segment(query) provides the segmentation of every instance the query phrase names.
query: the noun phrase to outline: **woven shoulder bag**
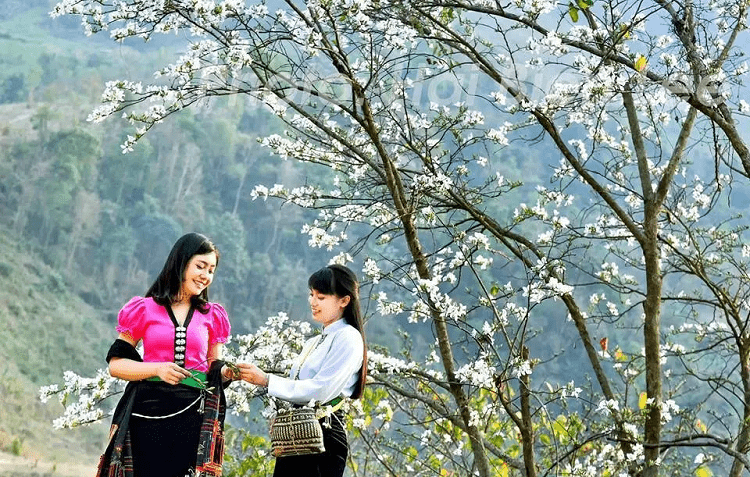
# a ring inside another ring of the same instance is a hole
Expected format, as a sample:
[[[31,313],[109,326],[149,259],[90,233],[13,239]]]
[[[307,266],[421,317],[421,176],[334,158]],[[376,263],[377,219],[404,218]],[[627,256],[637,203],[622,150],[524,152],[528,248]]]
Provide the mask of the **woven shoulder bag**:
[[[299,455],[317,454],[325,452],[322,427],[317,417],[315,408],[307,407],[293,407],[286,409],[278,409],[270,422],[270,437],[272,449],[272,454],[276,457]],[[293,379],[298,379],[300,368],[309,355],[322,342],[322,335],[319,335],[315,341],[311,342],[303,356]]]
[[[306,407],[279,410],[272,419],[270,425],[270,436],[272,448],[272,454],[276,457],[299,455],[316,454],[325,452],[322,427],[316,415],[316,409]]]

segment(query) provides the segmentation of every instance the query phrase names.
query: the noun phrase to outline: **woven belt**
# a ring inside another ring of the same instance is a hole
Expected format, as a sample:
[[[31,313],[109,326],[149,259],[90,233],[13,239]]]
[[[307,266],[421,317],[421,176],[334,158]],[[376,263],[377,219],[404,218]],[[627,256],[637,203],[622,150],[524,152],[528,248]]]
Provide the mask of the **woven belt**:
[[[185,378],[179,382],[179,384],[189,386],[198,389],[206,389],[207,385],[207,374],[199,371],[190,371],[193,375]],[[146,379],[149,381],[163,381],[157,376],[152,377]]]

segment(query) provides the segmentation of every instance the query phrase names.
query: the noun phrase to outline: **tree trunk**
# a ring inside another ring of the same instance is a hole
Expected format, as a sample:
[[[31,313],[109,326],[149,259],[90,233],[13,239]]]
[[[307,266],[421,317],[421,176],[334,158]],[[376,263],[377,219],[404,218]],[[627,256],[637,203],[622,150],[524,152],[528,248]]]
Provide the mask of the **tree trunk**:
[[[740,424],[740,430],[737,441],[735,450],[739,453],[745,455],[750,449],[750,348],[750,336],[744,332],[739,341],[740,365],[740,370],[744,394],[744,403],[743,420]],[[728,477],[741,477],[745,468],[744,463],[739,459],[735,458]]]
[[[405,199],[404,188],[395,165],[379,139],[377,127],[373,117],[372,112],[360,86],[354,83],[355,97],[362,98],[362,109],[367,132],[377,149],[382,162],[385,173],[387,186],[403,226],[405,238],[411,255],[414,260],[419,277],[423,279],[430,279],[431,275],[426,257],[423,251],[419,238],[413,215]],[[449,385],[449,389],[458,407],[459,413],[466,427],[474,458],[474,464],[480,477],[489,477],[493,476],[481,432],[471,421],[471,412],[468,399],[463,388],[456,378],[455,363],[446,319],[435,307],[430,306],[431,312],[439,347],[441,358]]]
[[[659,467],[657,463],[659,456],[659,445],[661,434],[661,406],[662,392],[660,352],[660,314],[662,283],[659,248],[656,241],[655,219],[654,227],[650,227],[646,230],[647,240],[644,252],[646,269],[647,291],[644,306],[645,319],[644,324],[644,335],[646,370],[646,389],[647,397],[653,402],[648,407],[645,425],[645,465],[643,477],[657,477],[659,473]]]
[[[523,424],[520,428],[521,440],[525,470],[525,477],[536,477],[536,470],[534,460],[535,451],[534,448],[534,436],[532,416],[530,401],[531,392],[529,375],[520,376],[521,419]],[[529,350],[525,345],[522,350],[522,358],[525,362],[529,360]]]

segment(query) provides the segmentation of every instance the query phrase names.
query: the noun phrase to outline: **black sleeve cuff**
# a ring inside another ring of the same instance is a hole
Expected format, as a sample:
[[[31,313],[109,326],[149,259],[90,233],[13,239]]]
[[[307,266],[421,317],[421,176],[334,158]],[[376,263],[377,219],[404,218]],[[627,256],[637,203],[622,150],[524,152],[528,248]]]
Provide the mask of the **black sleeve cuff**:
[[[109,350],[106,357],[106,362],[109,363],[112,358],[121,358],[130,359],[134,361],[142,362],[142,358],[136,349],[131,344],[124,340],[118,338],[114,341]]]

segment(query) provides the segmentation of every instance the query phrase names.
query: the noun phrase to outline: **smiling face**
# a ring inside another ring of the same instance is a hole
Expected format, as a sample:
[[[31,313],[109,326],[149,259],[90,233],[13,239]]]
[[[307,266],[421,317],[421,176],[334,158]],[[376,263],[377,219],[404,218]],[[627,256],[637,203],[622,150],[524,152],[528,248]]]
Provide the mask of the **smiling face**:
[[[192,256],[185,269],[181,290],[181,295],[189,297],[198,295],[210,285],[213,279],[217,261],[217,255],[213,252],[202,254]]]
[[[334,294],[323,294],[314,289],[310,289],[309,301],[313,319],[318,322],[326,326],[336,321],[342,317],[344,311],[350,300],[350,296],[339,297]]]

